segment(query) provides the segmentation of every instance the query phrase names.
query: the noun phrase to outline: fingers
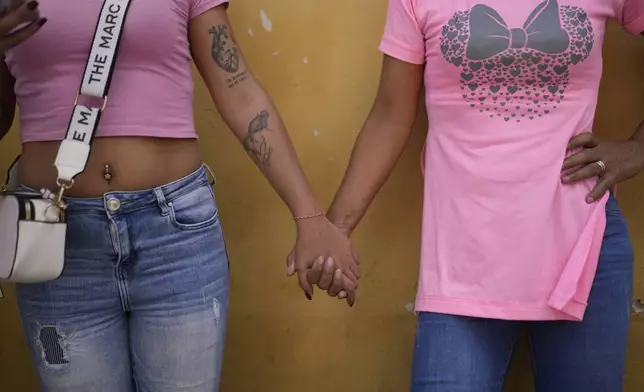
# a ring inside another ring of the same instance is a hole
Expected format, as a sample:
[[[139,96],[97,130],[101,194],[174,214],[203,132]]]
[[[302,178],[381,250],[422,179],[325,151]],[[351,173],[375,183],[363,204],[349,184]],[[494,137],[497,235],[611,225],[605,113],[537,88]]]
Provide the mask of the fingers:
[[[355,302],[355,296],[356,296],[355,292],[347,292],[347,296],[346,300],[348,305],[351,307],[353,307]]]
[[[38,3],[35,1],[28,1],[15,10],[8,12],[0,18],[0,35],[5,35],[21,24],[31,22],[35,22],[39,20]]]
[[[338,296],[341,291],[343,291],[343,274],[341,269],[336,269],[333,276],[333,281],[330,288],[329,287],[328,294],[329,296],[334,297]]]
[[[572,171],[568,173],[562,178],[562,182],[565,184],[573,183],[590,178],[600,176],[603,172],[602,167],[595,162],[586,164],[580,168],[576,170]]]
[[[295,252],[296,251],[292,250],[287,257],[286,261],[287,265],[287,276],[290,277],[294,275],[295,273]]]
[[[352,257],[350,262],[348,266],[350,271],[352,272],[355,277],[356,281],[360,279],[361,275],[359,265],[359,260],[356,260],[355,257]]]
[[[597,150],[590,148],[586,148],[568,157],[564,160],[562,170],[567,170],[597,161],[599,159]]]
[[[330,256],[325,264],[323,275],[318,283],[319,288],[329,291],[333,285],[338,285],[343,291],[355,291],[358,287],[358,280],[348,270],[348,273],[342,270],[331,256]],[[339,295],[339,291],[336,291],[334,296]],[[337,270],[341,272],[338,276]]]
[[[311,270],[307,272],[307,281],[312,285],[318,284],[322,275],[324,266],[324,259],[321,255],[316,261],[313,266]]]
[[[355,281],[350,279],[347,275],[343,274],[342,277],[342,283],[343,289],[347,292],[352,292],[357,290],[358,288],[358,282]]]
[[[600,199],[609,189],[612,186],[613,182],[609,176],[604,176],[598,181],[594,188],[589,194],[586,199],[586,203],[592,203]]]
[[[323,271],[318,283],[318,286],[320,289],[327,290],[330,288],[333,281],[334,273],[336,269],[334,260],[330,256],[324,264]]]
[[[298,280],[300,288],[304,291],[305,295],[308,300],[312,300],[313,296],[313,287],[307,280],[307,271],[298,271],[297,276],[298,274]]]
[[[359,254],[356,250],[352,248],[352,255],[355,261],[358,266],[360,265],[360,258]]]
[[[567,149],[571,150],[582,147],[593,148],[599,145],[599,139],[595,138],[595,136],[590,132],[585,132],[574,137],[569,141]]]
[[[34,22],[10,34],[6,35],[0,39],[0,52],[4,52],[15,47],[35,34],[44,24],[47,20],[44,18],[37,21],[39,22]]]

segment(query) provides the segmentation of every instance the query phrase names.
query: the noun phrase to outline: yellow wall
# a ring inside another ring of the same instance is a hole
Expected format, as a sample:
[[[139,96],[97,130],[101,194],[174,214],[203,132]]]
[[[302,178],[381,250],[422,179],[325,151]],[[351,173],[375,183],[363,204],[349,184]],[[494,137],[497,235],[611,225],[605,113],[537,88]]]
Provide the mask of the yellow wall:
[[[364,276],[356,306],[352,309],[318,291],[313,302],[306,301],[295,281],[285,278],[284,258],[294,242],[294,230],[288,212],[218,117],[201,81],[196,84],[196,119],[206,160],[218,174],[217,194],[232,259],[232,299],[222,392],[281,392],[342,390],[352,392],[405,392],[409,377],[415,316],[407,310],[414,297],[418,264],[421,197],[419,154],[427,122],[421,117],[409,148],[353,239],[362,254]],[[330,2],[249,0],[234,2],[230,10],[239,41],[255,71],[280,108],[308,175],[322,202],[328,203],[339,183],[355,136],[372,102],[377,85],[381,56],[376,49],[384,20],[386,0],[346,0],[333,6]],[[643,116],[644,99],[644,39],[627,37],[613,25],[605,46],[606,68],[596,129],[607,137],[625,138]],[[8,299],[0,300],[0,391],[31,392],[38,391],[21,332],[11,289]],[[644,298],[644,230],[644,176],[621,186],[619,197],[631,226],[637,257],[636,295]],[[636,374],[644,368],[644,321],[634,316],[626,392],[644,391],[644,376]],[[508,382],[508,391],[530,391],[529,360],[522,345]],[[19,150],[16,131],[0,144],[0,167],[5,167]],[[260,14],[262,7],[272,22],[272,32],[265,31]]]

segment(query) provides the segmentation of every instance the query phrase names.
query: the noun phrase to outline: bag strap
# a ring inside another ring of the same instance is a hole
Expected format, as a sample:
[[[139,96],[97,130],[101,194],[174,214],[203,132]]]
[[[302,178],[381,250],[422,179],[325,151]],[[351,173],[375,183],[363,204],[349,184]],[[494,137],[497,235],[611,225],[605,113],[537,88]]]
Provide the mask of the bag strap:
[[[88,160],[94,135],[98,127],[101,114],[106,108],[108,93],[122,36],[124,24],[131,0],[104,0],[91,44],[91,50],[88,56],[80,88],[75,98],[73,110],[68,126],[65,138],[61,143],[55,162],[58,174],[57,183],[62,191],[71,188],[75,177],[84,171]],[[19,156],[8,169],[6,180],[4,184],[10,188],[11,184],[16,181],[16,174]],[[79,99],[82,95],[101,102],[100,106],[96,107],[79,104]]]
[[[58,172],[57,183],[62,189],[69,189],[73,184],[74,178],[85,170],[89,156],[92,142],[100,120],[101,114],[106,108],[109,89],[122,36],[124,24],[131,0],[105,0],[103,4],[92,42],[91,50],[88,57],[81,85],[76,97],[73,110],[65,138],[61,143],[55,162],[55,166]],[[87,106],[77,103],[82,95],[102,101],[100,106]]]
[[[123,28],[131,0],[104,0],[91,44],[91,50],[88,56],[80,88],[76,96],[66,135],[59,148],[55,162],[57,170],[57,184],[60,188],[59,193],[59,201],[62,197],[62,192],[72,187],[74,178],[85,170],[91,149],[91,145],[100,120],[101,114],[106,108],[109,89],[115,66],[119,46],[122,38]],[[16,180],[17,165],[20,157],[18,157],[9,168],[3,188],[10,187]],[[78,103],[81,96],[97,99],[102,103],[99,107],[87,106]]]

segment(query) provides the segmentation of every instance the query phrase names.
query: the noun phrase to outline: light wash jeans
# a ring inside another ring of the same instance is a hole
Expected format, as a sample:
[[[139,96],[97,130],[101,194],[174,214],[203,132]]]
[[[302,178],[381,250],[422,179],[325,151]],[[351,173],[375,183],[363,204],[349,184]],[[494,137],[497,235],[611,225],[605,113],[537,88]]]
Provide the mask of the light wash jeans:
[[[621,392],[624,375],[630,317],[634,256],[626,224],[615,198],[611,194],[606,207],[607,223],[596,275],[583,322],[561,321],[535,322],[522,322],[464,317],[430,313],[419,313],[416,335],[411,392],[501,392],[516,340],[521,328],[527,328],[531,350],[536,392]]]
[[[30,350],[43,392],[218,392],[224,346],[229,296],[229,267],[226,249],[212,187],[208,180],[206,168],[202,166],[199,170],[173,183],[150,190],[131,192],[110,192],[102,198],[86,199],[69,198],[66,264],[61,278],[45,283],[17,286],[18,301]]]

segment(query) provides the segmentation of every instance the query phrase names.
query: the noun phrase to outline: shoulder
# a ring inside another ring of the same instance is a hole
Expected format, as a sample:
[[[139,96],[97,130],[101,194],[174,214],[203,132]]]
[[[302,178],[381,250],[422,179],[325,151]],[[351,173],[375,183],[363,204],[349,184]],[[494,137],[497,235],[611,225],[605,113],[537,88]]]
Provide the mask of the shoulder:
[[[222,6],[227,8],[230,0],[182,0],[187,3],[189,11],[189,19],[192,19],[200,15],[209,10],[217,7]]]
[[[614,20],[624,28],[628,32],[632,34],[641,34],[644,30],[644,1],[640,0],[610,0],[600,4],[609,7],[609,17]]]

